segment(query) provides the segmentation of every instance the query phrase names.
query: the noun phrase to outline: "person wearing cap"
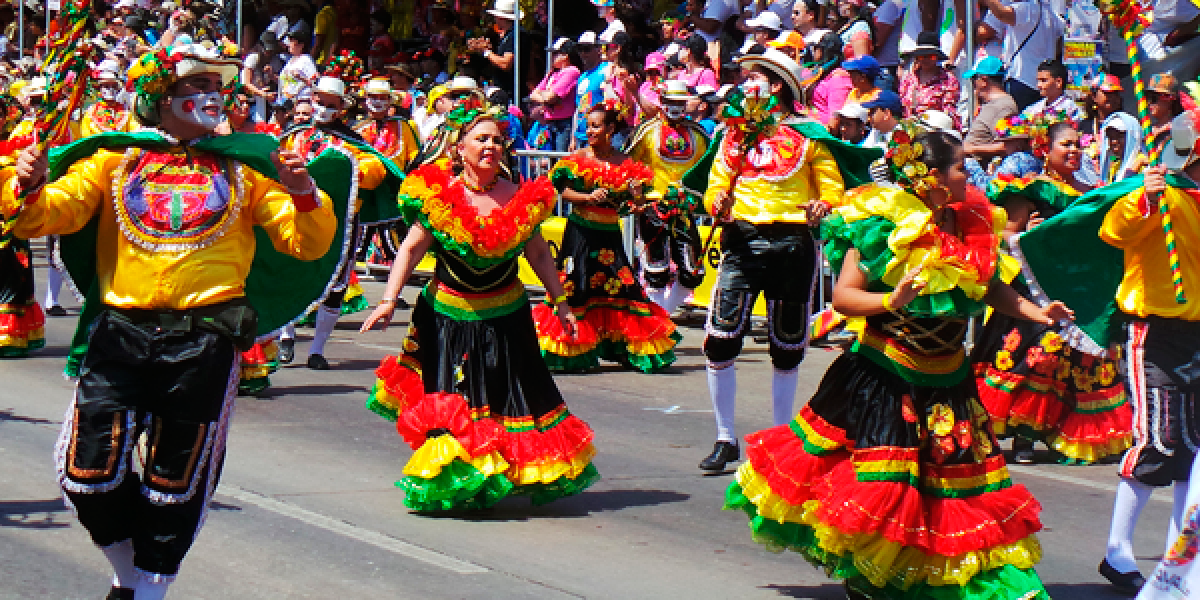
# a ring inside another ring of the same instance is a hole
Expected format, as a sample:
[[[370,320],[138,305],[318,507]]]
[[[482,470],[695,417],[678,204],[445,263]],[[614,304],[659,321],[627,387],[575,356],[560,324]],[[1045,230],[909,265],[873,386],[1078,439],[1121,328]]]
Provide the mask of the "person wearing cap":
[[[1182,93],[1177,79],[1170,73],[1157,73],[1152,75],[1146,87],[1145,98],[1148,104],[1148,113],[1152,126],[1151,134],[1146,142],[1148,146],[1157,149],[1160,154],[1166,146],[1171,134],[1173,120],[1183,112],[1181,97]]]
[[[741,129],[727,128],[713,144],[711,167],[701,181],[695,168],[682,179],[685,186],[702,193],[705,207],[720,226],[723,254],[709,312],[704,347],[710,395],[713,402],[717,431],[713,452],[699,464],[706,472],[723,472],[727,464],[741,457],[733,425],[737,390],[735,364],[750,324],[750,309],[760,294],[765,294],[769,312],[767,323],[772,366],[772,401],[774,422],[780,424],[790,421],[798,377],[797,368],[806,353],[811,299],[820,264],[813,230],[833,206],[839,205],[846,189],[869,181],[867,166],[881,152],[856,148],[834,138],[818,123],[796,119],[795,99],[801,96],[800,66],[778,50],[770,49],[759,55],[742,56],[737,61],[748,73],[739,95],[758,103],[774,96],[781,125],[770,135],[747,142]]]
[[[1093,161],[1099,173],[1104,174],[1099,157],[1103,147],[1101,140],[1105,137],[1103,126],[1110,116],[1122,110],[1123,104],[1121,94],[1123,88],[1118,77],[1110,74],[1101,74],[1092,83],[1091,89],[1084,99],[1084,109],[1088,116],[1080,125],[1081,139],[1087,159]]]
[[[685,114],[688,118],[702,127],[710,137],[717,127],[717,123],[714,119],[714,110],[721,100],[717,95],[717,90],[708,85],[701,85],[689,90],[692,96],[686,100]]]
[[[837,111],[838,119],[838,127],[836,134],[841,140],[854,145],[861,145],[869,128],[867,127],[868,115],[867,109],[858,104],[848,103]]]
[[[871,128],[862,146],[881,149],[886,147],[892,133],[903,116],[903,107],[899,95],[889,90],[882,90],[875,99],[861,104],[868,114],[868,124]]]
[[[643,123],[659,115],[662,110],[662,105],[659,90],[663,85],[665,80],[666,56],[659,52],[652,52],[647,55],[643,71],[644,79],[635,96],[638,102]]]
[[[586,128],[586,114],[591,108],[604,99],[603,86],[606,80],[609,63],[603,62],[601,50],[595,32],[585,30],[578,39],[576,49],[582,63],[576,86],[576,97],[573,130],[573,136],[569,150],[581,148],[587,145]]]
[[[393,91],[387,78],[373,77],[368,81],[363,90],[365,97],[364,105],[368,116],[353,127],[354,131],[381,154],[402,167],[407,167],[416,156],[421,146],[414,126],[409,120],[392,116]]]
[[[307,26],[294,28],[286,33],[281,40],[289,56],[288,60],[279,73],[279,95],[276,100],[295,100],[311,91],[312,86],[320,75],[317,66],[313,59],[305,50],[308,35]]]
[[[845,101],[855,103],[862,104],[877,97],[881,90],[875,83],[880,71],[879,62],[870,54],[843,61],[842,66],[848,73],[852,84],[852,88],[847,95]],[[898,119],[904,115],[897,115]]]
[[[345,302],[351,295],[358,296],[362,293],[353,279],[353,259],[362,240],[358,237],[360,226],[388,223],[399,218],[392,195],[403,178],[403,169],[369,143],[359,134],[345,124],[344,117],[355,101],[348,92],[346,82],[334,76],[322,76],[313,88],[313,122],[307,126],[293,127],[283,132],[279,145],[296,153],[309,163],[331,148],[353,157],[355,163],[358,195],[353,230],[355,237],[348,246],[350,251],[336,281],[332,282],[329,294],[315,312],[313,338],[306,363],[312,370],[327,370],[331,367],[324,355],[325,345],[332,333],[345,305],[351,313],[354,306]]]
[[[569,38],[559,37],[551,48],[552,54],[551,68],[529,96],[530,100],[541,107],[536,116],[541,129],[545,130],[552,141],[551,149],[565,153],[570,146],[572,119],[576,111],[576,86],[580,76],[580,69],[573,63],[579,59],[574,54],[574,44]]]
[[[86,109],[80,121],[80,138],[111,131],[132,131],[138,127],[131,113],[119,99],[123,86],[118,76],[116,62],[106,61],[97,67],[93,81],[99,100]]]
[[[760,45],[766,46],[768,42],[778,38],[784,27],[780,16],[770,10],[763,10],[755,16],[744,16],[738,20],[738,29],[750,34],[747,38]]]
[[[659,97],[664,109],[657,116],[647,119],[629,136],[625,149],[631,158],[649,166],[654,173],[653,186],[646,194],[647,207],[637,215],[638,236],[643,242],[641,260],[647,295],[670,315],[702,281],[704,276],[704,260],[701,254],[702,241],[696,228],[694,216],[696,199],[680,186],[680,179],[705,156],[709,148],[709,135],[694,121],[686,117],[687,104],[693,97],[685,82],[678,80],[667,80]]]
[[[957,76],[945,69],[942,65],[947,59],[946,54],[942,52],[937,34],[932,32],[922,32],[917,39],[917,46],[903,55],[906,60],[912,60],[912,66],[900,81],[899,94],[905,109],[904,117],[909,118],[919,115],[928,110],[936,110],[947,114],[953,119],[956,128],[961,124],[957,114],[957,107],[961,94],[961,87]]]
[[[55,454],[59,483],[75,514],[113,567],[111,598],[162,599],[203,523],[221,471],[241,350],[249,349],[256,336],[281,325],[319,298],[340,256],[337,202],[316,187],[299,155],[277,150],[270,138],[211,136],[222,115],[221,89],[238,75],[239,61],[204,57],[191,48],[169,48],[170,62],[147,52],[131,70],[137,119],[155,129],[86,138],[48,161],[45,151],[31,146],[18,155],[14,177],[0,190],[0,215],[16,217],[14,233],[23,238],[62,234],[62,258],[80,290],[89,290],[69,365],[79,378]],[[271,243],[255,242],[259,227]],[[144,432],[146,448],[133,452]]]
[[[972,121],[964,141],[964,151],[976,159],[985,163],[993,158],[1006,155],[1003,143],[996,136],[996,126],[1000,121],[1017,113],[1017,104],[1004,89],[1005,71],[1002,61],[995,57],[989,56],[979,60],[973,68],[964,75],[971,82],[979,107],[978,112]]]
[[[799,63],[810,62],[811,58],[807,50],[807,46],[804,36],[794,31],[783,31],[779,36],[772,40],[767,41],[763,46],[777,49]]]
[[[455,125],[446,121],[445,116],[450,111],[460,108],[464,110],[480,109],[486,107],[486,99],[482,90],[473,78],[461,75],[450,80],[444,87],[444,93],[439,95],[430,94],[430,101],[437,113],[433,118],[434,128],[424,135],[424,140],[420,151],[409,166],[418,166],[448,159],[451,151],[451,142]],[[427,122],[426,127],[431,124]]]

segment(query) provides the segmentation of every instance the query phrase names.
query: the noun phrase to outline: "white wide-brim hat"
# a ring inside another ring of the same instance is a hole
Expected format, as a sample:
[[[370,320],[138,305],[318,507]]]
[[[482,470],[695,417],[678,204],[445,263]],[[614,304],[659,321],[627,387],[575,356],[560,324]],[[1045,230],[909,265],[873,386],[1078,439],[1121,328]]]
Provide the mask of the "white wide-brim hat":
[[[1195,155],[1195,147],[1199,135],[1191,114],[1187,110],[1176,117],[1171,123],[1171,139],[1162,151],[1162,163],[1168,170],[1179,171],[1187,167]]]
[[[496,17],[515,20],[519,17],[515,0],[496,0],[494,8],[486,11]]]
[[[314,94],[318,93],[322,93],[339,96],[348,104],[354,101],[353,97],[346,93],[346,85],[344,81],[335,77],[323,76],[318,81],[316,85],[312,90]]]
[[[665,84],[664,90],[660,96],[661,100],[685,101],[695,97],[688,88],[688,85],[683,80],[667,80]]]
[[[770,70],[780,76],[793,92],[793,97],[798,100],[802,97],[801,68],[795,61],[777,49],[771,48],[762,53],[747,55],[737,58],[737,63],[746,68],[762,67]]]
[[[364,88],[364,93],[367,95],[391,94],[393,90],[388,79],[376,77],[369,80]]]
[[[182,54],[181,59],[175,64],[175,73],[177,78],[181,79],[189,76],[206,73],[215,73],[219,75],[223,85],[227,85],[235,79],[240,73],[243,64],[239,59],[221,57],[215,50],[210,50],[198,45],[191,45],[187,46],[176,46],[171,50],[171,55]]]

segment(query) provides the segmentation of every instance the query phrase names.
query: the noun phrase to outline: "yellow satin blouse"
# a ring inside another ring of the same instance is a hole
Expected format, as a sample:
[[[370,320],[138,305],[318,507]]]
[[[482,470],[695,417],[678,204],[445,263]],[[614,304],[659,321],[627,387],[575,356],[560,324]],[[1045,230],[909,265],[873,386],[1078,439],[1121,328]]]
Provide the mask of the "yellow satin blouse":
[[[681,134],[688,135],[687,149],[679,152],[664,151],[663,145],[664,125],[662,119],[656,119],[653,123],[647,124],[645,133],[635,141],[629,153],[630,158],[647,165],[654,171],[653,190],[647,190],[645,194],[649,200],[661,200],[670,186],[680,187],[680,181],[684,174],[698,162],[708,150],[709,139],[690,128],[680,127]]]
[[[215,158],[193,152],[189,160],[180,147],[146,156],[140,150],[120,151],[101,150],[91,157],[76,162],[63,177],[46,186],[21,209],[14,176],[0,191],[0,213],[10,217],[20,207],[14,234],[23,238],[76,232],[98,214],[96,265],[103,302],[120,308],[185,309],[227,301],[244,295],[244,286],[255,252],[254,224],[264,227],[276,250],[303,260],[316,260],[328,251],[338,226],[329,198],[320,190],[318,207],[308,212],[298,212],[288,191],[281,185],[245,165],[233,164],[223,208],[202,163],[218,164]],[[127,188],[129,170],[147,176],[145,186]],[[138,159],[156,157],[145,171],[135,170]],[[191,161],[196,167],[181,167],[174,161]],[[167,183],[155,179],[157,173],[173,178]]]
[[[1193,190],[1195,194],[1169,186],[1162,200],[1168,203],[1184,280],[1187,302],[1179,305],[1176,301],[1160,213],[1156,209],[1143,218],[1142,188],[1118,200],[1105,217],[1099,236],[1107,243],[1124,250],[1124,276],[1117,293],[1117,302],[1122,311],[1139,317],[1154,316],[1200,322],[1200,191]]]
[[[757,224],[780,223],[807,223],[805,208],[811,201],[821,200],[835,207],[843,203],[845,187],[838,165],[829,150],[822,142],[809,139],[790,127],[781,126],[775,135],[760,142],[743,155],[732,135],[726,135],[714,160],[704,200],[705,207],[712,215],[712,205],[719,191],[728,189],[736,174],[740,173],[732,190],[733,205],[730,215],[735,219]]]

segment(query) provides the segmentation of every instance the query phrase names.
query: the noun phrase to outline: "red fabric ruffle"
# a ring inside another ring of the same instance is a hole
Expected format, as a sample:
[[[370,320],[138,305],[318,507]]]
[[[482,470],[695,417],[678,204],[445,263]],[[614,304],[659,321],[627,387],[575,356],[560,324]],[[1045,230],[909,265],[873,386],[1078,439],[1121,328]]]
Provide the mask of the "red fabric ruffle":
[[[267,357],[264,350],[265,345],[271,342],[264,343],[256,343],[248,350],[241,353],[242,366],[254,366],[265,365],[270,362]]]
[[[1094,413],[1069,413],[1059,429],[1059,435],[1064,439],[1072,443],[1083,443],[1094,445],[1109,443],[1113,440],[1132,435],[1132,405],[1127,402],[1110,410]]]
[[[489,419],[472,421],[470,407],[461,395],[437,392],[424,395],[420,401],[408,406],[398,414],[396,424],[397,431],[415,451],[425,443],[428,433],[433,430],[446,429],[455,437],[472,456],[477,456],[497,450],[502,441],[501,437],[502,429],[496,421]]]
[[[746,436],[745,450],[747,458],[761,476],[766,479],[772,491],[790,504],[798,506],[819,497],[812,487],[838,464],[850,460],[852,454],[845,448],[820,456],[809,453],[804,447],[804,441],[793,432],[788,425],[779,425]]]
[[[847,459],[838,464],[813,487],[821,503],[817,516],[820,521],[845,533],[877,533],[901,545],[918,548],[927,554],[956,556],[972,551],[1015,543],[1041,529],[1039,514],[1042,507],[1024,486],[1017,485],[965,498],[946,498],[925,496],[916,488],[902,482],[859,482],[851,461]]]
[[[533,318],[538,337],[548,338],[557,342],[589,348],[595,347],[599,340],[595,328],[585,320],[578,320],[576,326],[576,336],[568,335],[551,306],[541,302],[532,308]]]
[[[652,302],[644,303],[649,309],[651,314],[644,316],[634,314],[628,311],[606,306],[586,307],[573,309],[577,315],[584,311],[582,318],[577,319],[582,323],[587,323],[594,330],[596,337],[633,342],[645,342],[664,339],[676,331],[676,326],[664,309]]]
[[[27,341],[32,333],[37,340],[42,338],[40,331],[45,327],[45,316],[40,305],[36,302],[26,305],[0,304],[0,337],[11,337]]]
[[[998,419],[1005,418],[1011,423],[1025,424],[1039,431],[1056,428],[1063,416],[1069,412],[1070,407],[1059,399],[1057,395],[1051,392],[1037,392],[1021,386],[1013,395],[1009,415],[994,417]]]
[[[498,449],[506,461],[518,466],[534,463],[556,461],[569,462],[588,448],[594,439],[594,432],[585,422],[573,415],[569,415],[547,431],[534,430],[518,432],[506,432],[503,446]]]
[[[406,407],[420,401],[425,395],[423,381],[415,361],[409,357],[388,355],[381,362],[375,373],[380,383],[389,395],[395,398],[401,407]],[[412,361],[411,366],[403,361]]]

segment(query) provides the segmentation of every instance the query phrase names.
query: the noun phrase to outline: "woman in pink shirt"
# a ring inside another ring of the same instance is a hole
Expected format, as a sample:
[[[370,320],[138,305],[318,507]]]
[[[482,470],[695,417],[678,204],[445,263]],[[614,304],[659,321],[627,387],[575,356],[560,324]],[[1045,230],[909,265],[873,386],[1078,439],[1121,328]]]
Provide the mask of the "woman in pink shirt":
[[[703,38],[697,35],[690,35],[681,45],[681,49],[678,56],[685,67],[683,71],[677,78],[687,83],[688,86],[694,88],[700,85],[707,85],[716,90],[719,86],[717,77],[707,53],[707,45]]]
[[[818,120],[828,126],[832,121],[836,111],[842,108],[853,87],[853,83],[848,72],[840,66],[842,55],[840,39],[835,33],[827,33],[820,42],[812,47],[815,62],[820,65],[820,79],[813,89],[811,103]]]
[[[553,137],[556,151],[566,152],[569,145],[572,121],[576,108],[576,84],[581,72],[576,64],[580,60],[573,55],[573,41],[561,36],[552,47],[553,56],[550,70],[530,95],[530,100],[537,105],[532,111],[534,118],[542,122]]]

